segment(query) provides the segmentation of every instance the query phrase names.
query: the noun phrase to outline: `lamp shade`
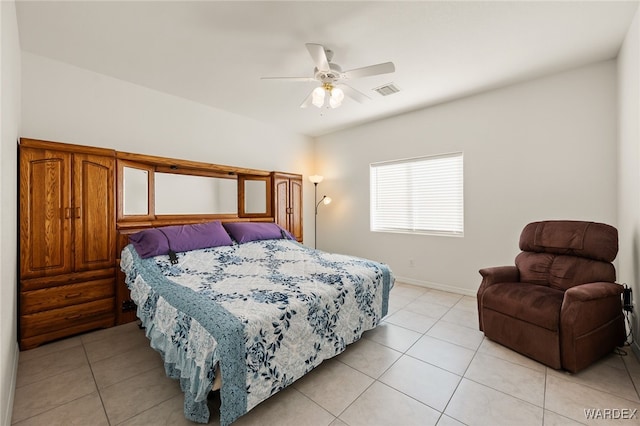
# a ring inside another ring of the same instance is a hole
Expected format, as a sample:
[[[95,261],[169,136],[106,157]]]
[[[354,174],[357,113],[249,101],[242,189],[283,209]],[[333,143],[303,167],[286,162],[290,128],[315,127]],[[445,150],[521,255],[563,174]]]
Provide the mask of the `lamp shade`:
[[[310,177],[309,175],[309,179],[312,183],[316,184],[322,182],[323,178],[323,176],[319,175],[311,175]]]

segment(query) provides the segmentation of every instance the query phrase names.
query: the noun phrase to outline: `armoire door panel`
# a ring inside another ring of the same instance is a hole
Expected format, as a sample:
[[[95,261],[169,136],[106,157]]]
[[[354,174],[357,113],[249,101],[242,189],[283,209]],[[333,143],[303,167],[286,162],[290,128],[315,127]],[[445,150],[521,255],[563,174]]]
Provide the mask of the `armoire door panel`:
[[[20,210],[21,243],[20,247],[21,265],[21,277],[26,278],[53,275],[70,272],[73,267],[70,251],[71,235],[71,193],[70,189],[71,169],[71,155],[68,153],[24,148],[20,158],[20,185],[21,189]]]
[[[274,219],[277,224],[285,228],[295,237],[297,241],[302,242],[303,238],[302,225],[302,176],[293,174],[275,172],[272,176],[274,184]]]
[[[73,198],[74,206],[74,227],[75,267],[77,271],[113,266],[115,259],[114,249],[115,245],[115,209],[114,197],[115,193],[114,182],[115,160],[111,158],[84,154],[74,154],[74,194]]]
[[[274,184],[275,189],[274,194],[274,207],[275,223],[276,223],[288,229],[288,212],[287,214],[288,201],[289,183],[287,179],[276,178]]]
[[[303,203],[302,198],[302,180],[292,180],[290,182],[290,203],[291,209],[289,226],[292,234],[298,241],[302,241],[303,234],[302,223],[302,207]]]

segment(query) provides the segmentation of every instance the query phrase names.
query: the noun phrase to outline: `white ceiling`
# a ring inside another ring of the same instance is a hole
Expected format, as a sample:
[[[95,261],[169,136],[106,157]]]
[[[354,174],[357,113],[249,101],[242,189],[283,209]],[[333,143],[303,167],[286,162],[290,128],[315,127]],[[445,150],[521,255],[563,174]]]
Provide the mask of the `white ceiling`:
[[[616,57],[639,1],[497,2],[471,1],[398,2],[328,1],[300,2],[246,1],[138,1],[43,1],[19,0],[17,6],[20,41],[23,50],[271,124],[298,133],[317,136],[379,118],[398,114],[507,84],[593,62]],[[333,61],[346,70],[387,61],[395,62],[396,73],[349,81],[350,85],[371,97],[372,101],[361,105],[349,99],[338,109],[298,108],[316,83],[260,80],[261,76],[312,76],[314,65],[305,47],[306,42],[323,44],[334,51]],[[384,98],[370,89],[394,82],[402,91]]]

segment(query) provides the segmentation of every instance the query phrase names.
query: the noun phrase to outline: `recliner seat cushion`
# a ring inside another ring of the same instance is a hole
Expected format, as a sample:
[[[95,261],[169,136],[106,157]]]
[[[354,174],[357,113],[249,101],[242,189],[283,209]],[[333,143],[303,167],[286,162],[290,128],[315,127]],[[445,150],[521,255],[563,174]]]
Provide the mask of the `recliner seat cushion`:
[[[535,284],[519,282],[517,283],[500,283],[488,287],[482,296],[482,306],[486,309],[490,309],[555,332],[559,329],[561,308],[565,292],[553,288]]]

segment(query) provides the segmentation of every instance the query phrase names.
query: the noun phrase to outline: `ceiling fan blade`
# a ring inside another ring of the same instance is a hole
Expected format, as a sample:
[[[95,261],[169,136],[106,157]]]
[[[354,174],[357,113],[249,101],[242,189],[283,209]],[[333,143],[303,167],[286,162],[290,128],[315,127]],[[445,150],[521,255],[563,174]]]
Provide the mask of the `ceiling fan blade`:
[[[306,46],[316,66],[319,71],[329,71],[330,69],[324,46],[319,44],[311,43],[306,43]]]
[[[395,65],[391,62],[387,62],[378,64],[350,70],[343,72],[343,77],[349,79],[353,78],[357,78],[382,74],[391,73],[395,71]]]
[[[352,87],[345,84],[339,84],[335,86],[343,90],[344,94],[349,97],[360,103],[364,103],[372,99],[368,97],[368,96]]]
[[[313,91],[309,93],[309,94],[299,107],[302,108],[306,108],[312,105],[312,99]]]
[[[318,81],[315,78],[311,77],[261,77],[261,79],[266,80],[284,80],[291,81],[310,82],[314,82]]]

